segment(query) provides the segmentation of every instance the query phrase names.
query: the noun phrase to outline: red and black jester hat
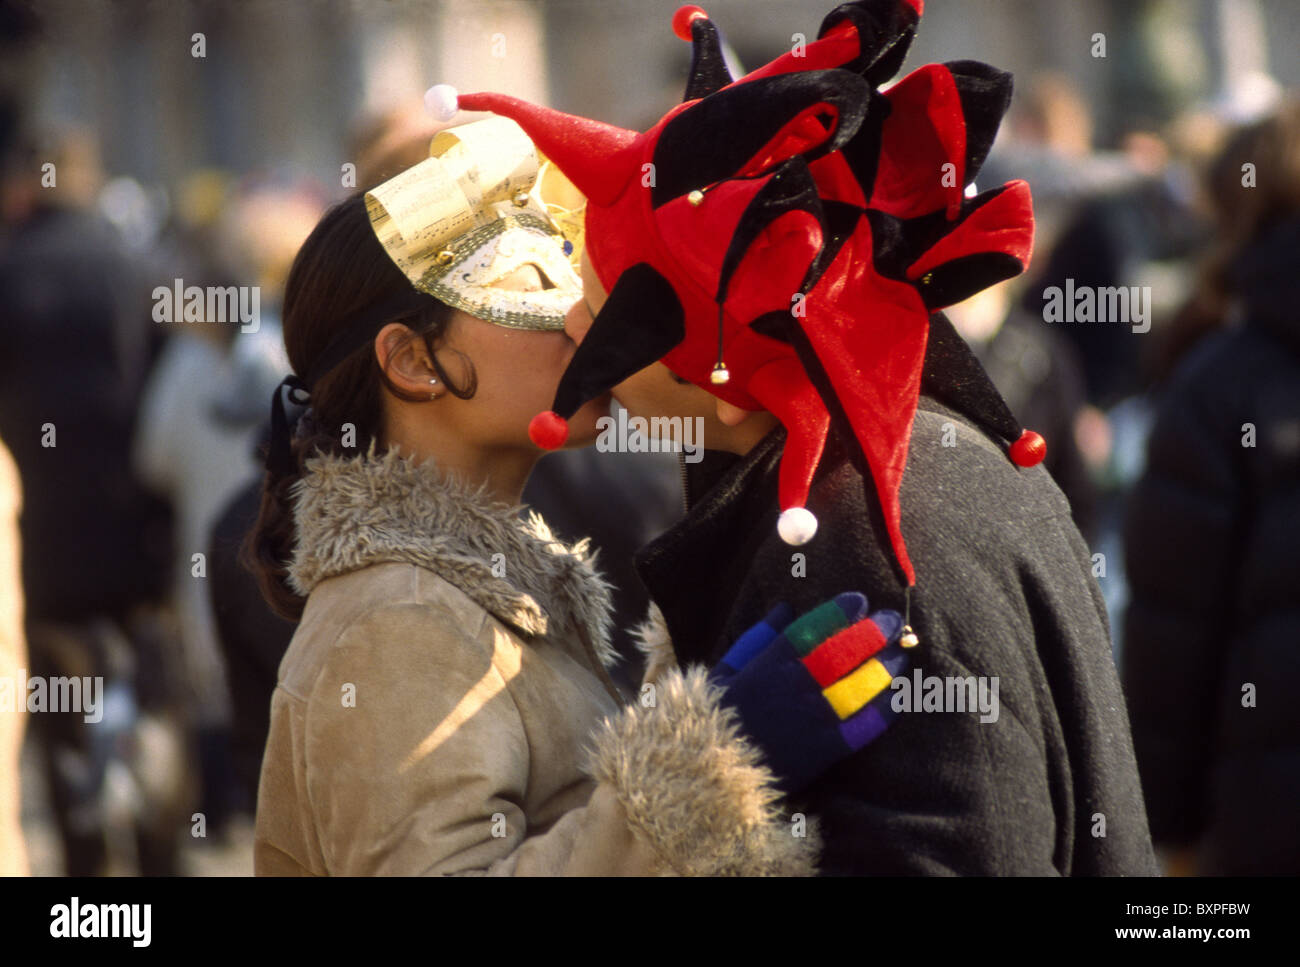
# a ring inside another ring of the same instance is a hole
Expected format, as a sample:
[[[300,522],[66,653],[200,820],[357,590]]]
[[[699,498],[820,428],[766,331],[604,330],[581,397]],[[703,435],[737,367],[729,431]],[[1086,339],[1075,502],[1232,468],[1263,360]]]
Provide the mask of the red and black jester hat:
[[[832,423],[875,488],[901,576],[909,587],[916,581],[901,532],[898,494],[921,387],[1008,442],[1011,459],[1024,467],[1040,461],[1046,449],[1040,436],[1021,429],[973,355],[943,316],[931,313],[1025,270],[1032,249],[1033,219],[1028,185],[1019,180],[968,198],[964,194],[986,156],[1011,95],[1011,76],[974,60],[922,66],[886,91],[878,90],[900,67],[917,26],[923,0],[864,0],[839,6],[824,20],[817,39],[734,81],[724,66],[718,30],[698,7],[684,7],[674,16],[674,29],[693,41],[694,55],[685,101],[641,134],[491,92],[461,95],[458,107],[513,117],[587,197],[586,240],[593,268],[610,295],[559,383],[552,411],[534,417],[529,434],[544,449],[563,445],[569,419],[582,405],[656,360],[737,408],[772,411],[788,431],[779,474],[780,534],[788,543],[801,545],[814,536],[817,521],[804,505]]]

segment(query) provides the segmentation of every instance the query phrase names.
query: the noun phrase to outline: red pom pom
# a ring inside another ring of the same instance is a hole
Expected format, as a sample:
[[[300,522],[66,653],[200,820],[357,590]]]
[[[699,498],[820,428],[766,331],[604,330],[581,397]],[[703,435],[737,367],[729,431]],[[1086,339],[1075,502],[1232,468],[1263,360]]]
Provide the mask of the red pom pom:
[[[1046,443],[1042,436],[1033,431],[1023,430],[1021,437],[1010,446],[1010,456],[1013,462],[1022,467],[1031,467],[1038,464],[1046,457]]]
[[[554,450],[563,446],[568,437],[568,425],[565,419],[552,411],[545,411],[537,414],[529,423],[529,438],[539,447],[546,450]]]
[[[708,17],[707,13],[700,7],[693,5],[684,5],[675,12],[672,19],[672,28],[675,34],[684,41],[691,42],[693,38],[691,26],[695,19]]]

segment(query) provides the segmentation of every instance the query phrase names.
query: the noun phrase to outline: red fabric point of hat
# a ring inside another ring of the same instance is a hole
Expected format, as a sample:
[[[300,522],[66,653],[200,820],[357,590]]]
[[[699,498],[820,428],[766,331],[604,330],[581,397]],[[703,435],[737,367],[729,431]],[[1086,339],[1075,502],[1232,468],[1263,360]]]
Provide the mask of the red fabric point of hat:
[[[637,138],[638,133],[587,118],[575,116],[493,92],[476,92],[460,95],[458,101],[461,110],[488,111],[510,118],[518,123],[540,151],[555,164],[591,202],[599,206],[612,204],[641,170],[632,161],[621,157]]]
[[[1030,430],[1024,430],[1019,439],[1010,446],[1010,456],[1013,462],[1022,467],[1031,467],[1038,464],[1046,457],[1046,442],[1040,434]]]
[[[746,388],[766,409],[778,417],[788,434],[780,465],[778,483],[778,500],[781,511],[806,505],[814,476],[829,434],[830,415],[799,361],[791,356],[768,363],[757,370],[750,379]]]
[[[701,18],[707,19],[708,15],[703,9],[695,5],[684,5],[675,12],[672,19],[672,28],[677,37],[690,43],[693,39],[691,26],[694,20]]]
[[[539,447],[546,450],[554,450],[563,446],[568,437],[568,426],[566,420],[554,412],[549,410],[537,414],[529,423],[529,438]]]
[[[780,74],[840,67],[858,57],[861,49],[861,39],[855,26],[846,20],[828,32],[825,36],[802,47],[798,47],[745,75],[741,80],[750,81]]]
[[[824,102],[811,105],[783,125],[773,137],[744,165],[736,173],[737,178],[756,176],[793,156],[807,152],[826,141],[832,136],[839,112],[833,105]]]
[[[884,95],[892,106],[882,128],[882,149],[870,206],[900,218],[921,216],[943,208],[951,221],[959,214],[967,180],[965,171],[966,131],[960,95],[951,71],[943,64],[928,64],[908,74]]]

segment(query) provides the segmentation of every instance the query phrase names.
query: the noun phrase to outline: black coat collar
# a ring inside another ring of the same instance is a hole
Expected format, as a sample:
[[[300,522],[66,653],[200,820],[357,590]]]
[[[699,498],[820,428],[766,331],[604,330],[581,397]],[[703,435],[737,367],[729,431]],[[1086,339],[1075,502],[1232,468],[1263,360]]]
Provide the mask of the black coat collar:
[[[638,552],[635,561],[638,574],[663,614],[679,661],[711,662],[729,624],[731,602],[736,590],[747,584],[759,553],[777,537],[779,467],[787,435],[784,427],[777,426],[744,456],[709,450],[698,464],[686,466],[687,513],[682,520]],[[844,464],[848,456],[832,435],[813,481],[818,481]]]

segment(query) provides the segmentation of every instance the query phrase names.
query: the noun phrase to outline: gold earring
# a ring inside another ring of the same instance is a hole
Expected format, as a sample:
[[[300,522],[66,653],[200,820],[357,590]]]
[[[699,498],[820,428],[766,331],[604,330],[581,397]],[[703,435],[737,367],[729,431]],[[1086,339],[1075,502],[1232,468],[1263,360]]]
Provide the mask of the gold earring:
[[[430,392],[430,400],[435,400],[439,397],[436,392]],[[430,385],[436,385],[438,379],[434,378],[429,379]]]

